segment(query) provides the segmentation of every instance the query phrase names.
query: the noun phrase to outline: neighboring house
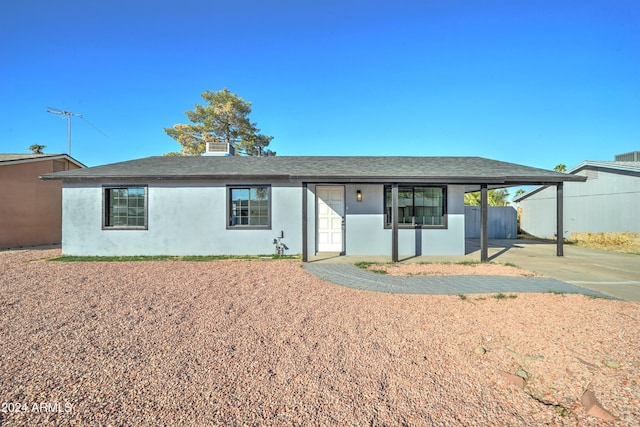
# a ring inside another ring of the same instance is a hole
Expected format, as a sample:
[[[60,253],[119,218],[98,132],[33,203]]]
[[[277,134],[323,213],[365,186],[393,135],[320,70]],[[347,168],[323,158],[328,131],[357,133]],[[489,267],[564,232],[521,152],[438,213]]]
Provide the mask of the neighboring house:
[[[595,233],[620,232],[640,232],[640,152],[617,155],[615,159],[638,159],[634,161],[585,161],[570,169],[567,173],[572,176],[586,177],[586,184],[567,183],[564,187],[564,219],[563,237],[570,238],[572,233],[581,232]],[[555,192],[549,187],[539,187],[524,194],[515,200],[521,208],[521,229],[532,235],[543,238],[553,238],[556,234],[555,225],[549,215],[553,212],[555,204]]]
[[[63,180],[63,253],[71,255],[156,255],[265,254],[274,252],[274,239],[281,236],[289,254],[302,254],[303,260],[316,253],[329,252],[351,255],[386,255],[397,261],[399,255],[464,255],[465,248],[464,192],[520,185],[561,184],[565,181],[582,181],[582,177],[477,157],[215,157],[152,157],[72,171],[42,175],[43,180]]]
[[[85,167],[83,164],[65,154],[0,154],[0,234],[0,248],[5,248],[60,243],[61,239],[62,196],[61,183],[53,181],[43,182],[38,179],[39,175],[50,172],[67,171]]]

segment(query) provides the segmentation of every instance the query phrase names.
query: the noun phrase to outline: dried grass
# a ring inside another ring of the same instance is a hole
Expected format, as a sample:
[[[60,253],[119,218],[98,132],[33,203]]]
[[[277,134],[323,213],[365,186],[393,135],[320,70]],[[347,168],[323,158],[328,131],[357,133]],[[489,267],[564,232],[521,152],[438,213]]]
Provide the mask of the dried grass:
[[[579,232],[575,233],[572,233],[569,241],[580,246],[601,249],[610,250],[628,253],[640,254],[640,233],[590,233]]]

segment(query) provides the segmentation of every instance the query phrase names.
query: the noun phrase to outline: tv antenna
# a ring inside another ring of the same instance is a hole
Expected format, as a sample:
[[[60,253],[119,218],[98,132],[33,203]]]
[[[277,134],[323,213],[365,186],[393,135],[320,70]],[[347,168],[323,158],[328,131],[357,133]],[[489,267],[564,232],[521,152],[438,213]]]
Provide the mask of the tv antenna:
[[[45,110],[49,113],[55,114],[63,116],[66,116],[67,120],[67,131],[68,151],[68,155],[70,155],[71,143],[71,117],[79,117],[95,129],[106,137],[107,135],[87,120],[83,116],[82,114],[70,112],[70,111],[61,110],[49,107]]]

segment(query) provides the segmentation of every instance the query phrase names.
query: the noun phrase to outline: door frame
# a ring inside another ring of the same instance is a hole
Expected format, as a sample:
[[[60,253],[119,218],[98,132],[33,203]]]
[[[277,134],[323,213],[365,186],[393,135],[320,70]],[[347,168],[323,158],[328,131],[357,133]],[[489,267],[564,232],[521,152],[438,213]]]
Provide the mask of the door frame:
[[[315,189],[315,237],[315,252],[316,254],[320,253],[319,248],[319,202],[318,189],[325,187],[338,187],[342,188],[342,193],[343,209],[341,225],[341,249],[339,253],[343,257],[346,253],[346,214],[347,210],[346,201],[346,186],[343,184],[316,184]]]

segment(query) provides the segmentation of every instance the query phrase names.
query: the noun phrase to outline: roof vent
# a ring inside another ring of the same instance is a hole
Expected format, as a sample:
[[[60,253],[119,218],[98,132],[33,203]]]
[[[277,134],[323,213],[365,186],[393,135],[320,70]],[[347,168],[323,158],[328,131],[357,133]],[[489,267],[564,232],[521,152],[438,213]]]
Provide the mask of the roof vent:
[[[615,155],[615,161],[639,162],[640,162],[640,151],[636,151],[632,152]]]
[[[209,156],[235,156],[235,151],[233,145],[226,143],[211,142],[207,142],[205,151],[202,155]]]

